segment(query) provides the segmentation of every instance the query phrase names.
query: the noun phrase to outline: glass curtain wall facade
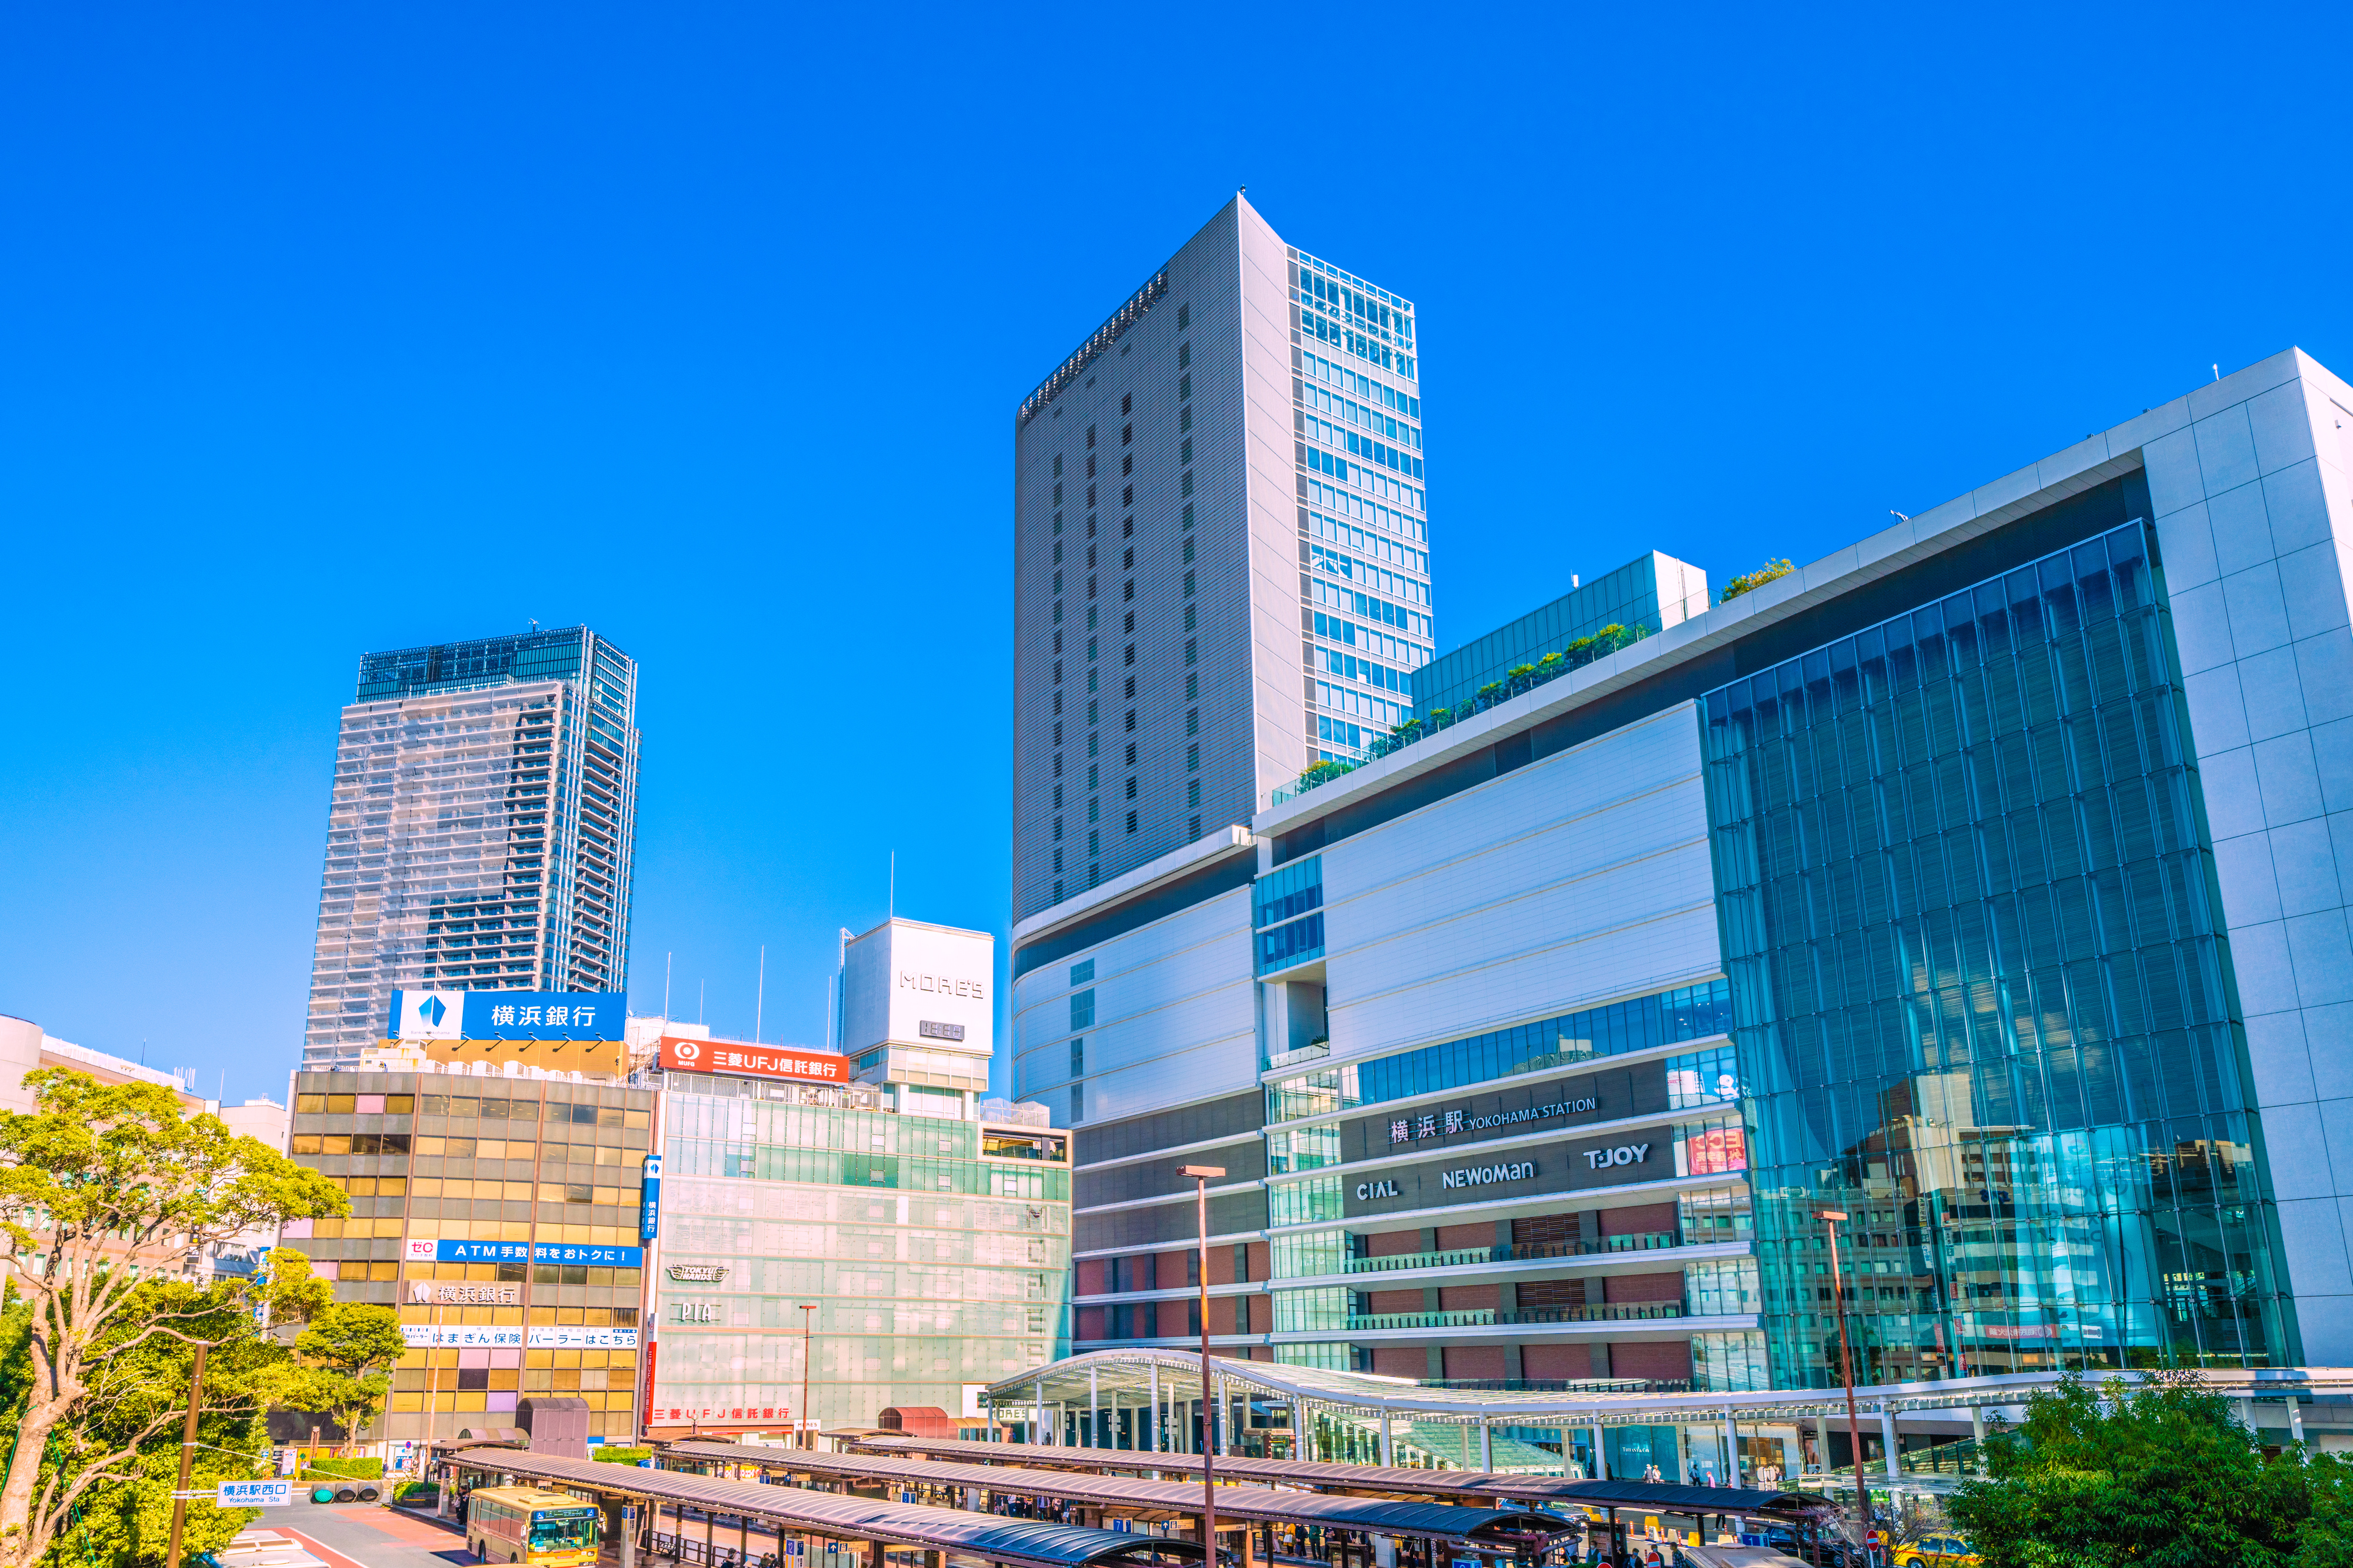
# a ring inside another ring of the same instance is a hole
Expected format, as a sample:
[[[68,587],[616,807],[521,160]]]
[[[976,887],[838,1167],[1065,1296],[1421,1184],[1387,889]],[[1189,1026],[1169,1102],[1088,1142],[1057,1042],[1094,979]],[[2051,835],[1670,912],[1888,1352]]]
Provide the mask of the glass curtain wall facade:
[[[1843,1208],[1858,1380],[1874,1383],[2072,1367],[2281,1364],[2298,1360],[2257,1147],[2200,782],[2153,538],[2138,521],[1708,693],[1704,714],[1706,794],[1741,1084],[1747,1101],[1764,1328],[1778,1384],[1822,1386],[1838,1382],[1836,1322],[1819,1207]]]
[[[841,1090],[672,1075],[664,1099],[664,1212],[654,1306],[657,1342],[649,1426],[659,1430],[786,1428],[802,1405],[804,1302],[813,1304],[810,1410],[823,1426],[871,1426],[887,1405],[963,1409],[965,1386],[993,1381],[1066,1355],[1071,1207],[1068,1133],[855,1108]]]
[[[456,1436],[462,1426],[513,1426],[517,1399],[536,1394],[582,1397],[590,1407],[590,1434],[621,1439],[632,1433],[642,1269],[592,1258],[637,1258],[643,1162],[649,1148],[653,1094],[645,1089],[541,1079],[336,1071],[297,1074],[289,1153],[351,1194],[351,1217],[290,1224],[281,1243],[307,1255],[341,1300],[396,1306],[411,1346],[394,1371],[388,1406],[373,1436],[397,1440]],[[408,1261],[406,1242],[435,1242],[437,1253],[494,1247],[509,1259]]]
[[[592,630],[576,627],[363,656],[354,702],[342,712],[304,1042],[305,1066],[352,1065],[381,1032],[394,988],[621,991],[626,982],[638,742],[635,663]]]
[[[1416,323],[1412,304],[1295,247],[1287,251],[1299,337],[1293,372],[1305,626],[1309,633],[1309,763],[1358,761],[1370,740],[1403,723],[1413,709],[1413,672],[1432,659],[1435,647]]]

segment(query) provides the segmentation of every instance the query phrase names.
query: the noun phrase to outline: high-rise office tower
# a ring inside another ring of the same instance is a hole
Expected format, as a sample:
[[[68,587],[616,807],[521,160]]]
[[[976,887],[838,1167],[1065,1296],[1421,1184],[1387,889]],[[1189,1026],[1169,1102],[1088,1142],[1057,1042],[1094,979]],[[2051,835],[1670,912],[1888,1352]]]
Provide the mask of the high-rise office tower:
[[[587,627],[573,627],[362,656],[355,700],[342,711],[303,1058],[310,1068],[356,1061],[364,1046],[381,1038],[395,988],[612,992],[625,988],[638,743],[635,662]]]
[[[1319,761],[1350,762],[1411,709],[1409,674],[1433,648],[1416,329],[1411,303],[1288,245],[1238,195],[1019,405],[1016,422],[1015,919],[1021,920],[1251,816],[1275,790]]]

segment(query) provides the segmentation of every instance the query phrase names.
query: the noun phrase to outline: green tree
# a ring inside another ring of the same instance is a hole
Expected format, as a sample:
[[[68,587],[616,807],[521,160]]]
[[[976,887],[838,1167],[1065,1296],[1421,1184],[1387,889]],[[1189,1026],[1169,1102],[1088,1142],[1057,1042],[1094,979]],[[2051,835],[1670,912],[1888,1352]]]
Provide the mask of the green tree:
[[[2300,1450],[2269,1458],[2195,1372],[2160,1372],[2136,1387],[2114,1379],[2096,1390],[2073,1378],[2030,1399],[2019,1440],[1990,1447],[1989,1479],[1966,1483],[1950,1501],[1950,1513],[1989,1568],[2341,1568],[2353,1535],[2353,1465]]]
[[[332,1300],[329,1288],[311,1277],[306,1258],[283,1251],[272,1253],[267,1275],[256,1281],[151,1279],[140,1283],[93,1360],[94,1396],[84,1433],[97,1453],[132,1450],[129,1461],[110,1466],[84,1489],[47,1555],[56,1565],[153,1563],[164,1551],[195,1340],[210,1344],[191,1483],[199,1489],[259,1474],[266,1444],[265,1412],[281,1397],[293,1364],[291,1352],[257,1321],[257,1307],[276,1323],[296,1321]],[[0,1317],[0,1422],[16,1421],[33,1392],[30,1305],[19,1301]],[[252,1516],[252,1510],[217,1510],[200,1500],[190,1504],[183,1544],[187,1554],[218,1547]],[[76,1478],[72,1451],[53,1438],[41,1483],[69,1485]],[[172,1321],[186,1334],[141,1335],[142,1326],[160,1319]]]
[[[26,1306],[15,1438],[0,1489],[0,1568],[28,1568],[47,1555],[60,1529],[99,1487],[138,1484],[150,1442],[178,1421],[186,1399],[186,1373],[174,1359],[217,1335],[259,1340],[254,1316],[270,1284],[226,1279],[203,1291],[177,1277],[187,1256],[204,1256],[240,1233],[274,1228],[287,1219],[344,1215],[349,1202],[331,1183],[207,1114],[187,1115],[174,1092],[156,1084],[102,1085],[86,1074],[43,1068],[24,1076],[35,1110],[0,1113],[0,1228],[13,1244],[8,1283]]]
[[[346,1451],[352,1436],[376,1414],[389,1387],[389,1371],[406,1349],[396,1312],[387,1306],[337,1302],[316,1313],[294,1342],[295,1352],[304,1362],[300,1385],[288,1401],[298,1407],[331,1413],[343,1430],[343,1447]]]

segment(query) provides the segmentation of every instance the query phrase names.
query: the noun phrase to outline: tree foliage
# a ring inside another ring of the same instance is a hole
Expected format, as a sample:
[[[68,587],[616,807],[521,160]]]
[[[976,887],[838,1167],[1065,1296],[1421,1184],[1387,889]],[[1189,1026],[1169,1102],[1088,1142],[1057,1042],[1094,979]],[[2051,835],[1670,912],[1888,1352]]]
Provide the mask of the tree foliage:
[[[348,1439],[380,1409],[390,1384],[389,1371],[406,1349],[396,1312],[392,1308],[364,1303],[332,1303],[315,1314],[294,1342],[294,1351],[302,1361],[299,1386],[286,1401],[297,1408],[331,1413]]]
[[[1757,568],[1748,573],[1734,575],[1719,595],[1719,603],[1726,602],[1754,591],[1794,572],[1794,564],[1788,558],[1775,560],[1769,559]]]
[[[0,1112],[0,1229],[13,1245],[6,1280],[21,1306],[22,1341],[12,1341],[4,1373],[16,1432],[0,1486],[0,1568],[25,1568],[44,1559],[65,1526],[108,1511],[119,1488],[135,1521],[161,1435],[176,1468],[176,1425],[186,1404],[188,1363],[198,1340],[216,1345],[208,1374],[205,1419],[253,1417],[281,1394],[291,1356],[267,1342],[254,1317],[266,1299],[279,1321],[316,1310],[326,1289],[290,1259],[264,1280],[222,1279],[202,1288],[179,1276],[183,1261],[245,1232],[273,1229],[287,1218],[343,1215],[349,1201],[331,1183],[206,1114],[186,1115],[173,1091],[153,1083],[105,1085],[79,1072],[44,1068],[24,1076],[36,1105],[32,1112]],[[161,1555],[161,1543],[147,1542],[146,1561]]]
[[[1989,1447],[1989,1477],[1965,1484],[1950,1501],[1950,1511],[1989,1568],[2339,1568],[2353,1563],[2353,1463],[2298,1449],[2267,1458],[2218,1395],[2195,1373],[2158,1373],[2137,1387],[2115,1379],[2096,1390],[2073,1377],[2030,1399],[2020,1441]]]

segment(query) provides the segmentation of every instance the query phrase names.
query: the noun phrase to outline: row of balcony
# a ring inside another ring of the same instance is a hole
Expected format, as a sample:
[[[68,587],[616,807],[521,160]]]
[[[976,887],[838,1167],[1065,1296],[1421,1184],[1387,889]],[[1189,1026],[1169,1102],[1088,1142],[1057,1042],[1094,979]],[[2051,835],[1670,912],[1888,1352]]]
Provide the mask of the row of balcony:
[[[1647,1302],[1640,1303],[1600,1303],[1509,1310],[1483,1310],[1393,1314],[1350,1314],[1345,1321],[1348,1331],[1502,1326],[1524,1326],[1678,1318],[1685,1316],[1682,1304],[1674,1302]]]
[[[1345,1259],[1344,1272],[1353,1274],[1450,1268],[1674,1248],[1683,1243],[1674,1232],[1650,1232],[1601,1237],[1594,1240],[1547,1244],[1508,1245]]]

